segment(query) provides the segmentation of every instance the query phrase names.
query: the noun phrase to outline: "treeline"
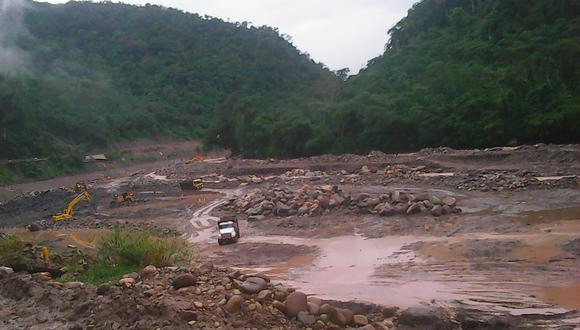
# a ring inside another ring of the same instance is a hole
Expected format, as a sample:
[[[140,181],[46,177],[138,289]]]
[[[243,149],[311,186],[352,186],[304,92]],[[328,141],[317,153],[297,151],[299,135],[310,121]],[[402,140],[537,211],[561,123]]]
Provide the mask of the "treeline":
[[[245,103],[226,105],[223,113],[218,112],[214,126],[222,135],[222,141],[209,140],[246,154],[287,156],[307,155],[325,152],[367,152],[374,149],[386,151],[412,150],[428,146],[479,147],[523,143],[547,142],[558,143],[580,142],[580,99],[578,94],[580,71],[580,2],[572,0],[534,0],[528,1],[506,0],[425,0],[415,4],[406,17],[389,30],[390,39],[383,55],[369,61],[368,67],[345,83],[335,99],[330,102],[320,101],[314,108],[290,118],[283,116],[278,118],[259,111]],[[235,113],[239,116],[236,125],[227,126],[224,114]],[[223,131],[231,132],[234,126],[241,132],[223,139]],[[247,107],[245,111],[226,111],[236,107]],[[208,130],[210,137],[217,135],[214,131]]]

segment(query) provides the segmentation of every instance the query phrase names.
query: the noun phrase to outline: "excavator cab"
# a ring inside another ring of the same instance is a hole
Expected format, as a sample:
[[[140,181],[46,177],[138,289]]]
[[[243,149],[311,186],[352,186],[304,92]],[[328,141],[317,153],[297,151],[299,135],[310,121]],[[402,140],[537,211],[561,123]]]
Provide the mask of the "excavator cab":
[[[54,221],[68,220],[73,218],[73,210],[74,208],[80,201],[85,200],[89,203],[89,205],[93,206],[93,200],[90,194],[86,191],[84,191],[84,192],[78,195],[70,202],[62,213],[55,215],[51,216]]]

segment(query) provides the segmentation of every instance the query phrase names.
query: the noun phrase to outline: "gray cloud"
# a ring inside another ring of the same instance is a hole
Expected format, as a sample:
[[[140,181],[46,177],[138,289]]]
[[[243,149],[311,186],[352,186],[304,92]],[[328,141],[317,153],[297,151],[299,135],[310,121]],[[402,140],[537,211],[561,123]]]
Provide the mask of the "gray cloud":
[[[7,74],[13,74],[22,72],[27,69],[28,59],[28,54],[16,46],[16,39],[20,36],[27,32],[23,25],[22,18],[23,13],[26,4],[24,0],[0,0],[0,73]]]
[[[139,4],[153,3],[203,15],[209,15],[232,21],[248,21],[256,25],[267,25],[279,28],[281,33],[290,35],[295,46],[304,52],[309,53],[314,60],[324,63],[333,70],[349,67],[354,74],[366,65],[367,61],[381,54],[388,37],[387,30],[406,15],[407,10],[418,0],[271,0],[125,0],[124,3]],[[61,3],[67,0],[48,0],[53,3]]]

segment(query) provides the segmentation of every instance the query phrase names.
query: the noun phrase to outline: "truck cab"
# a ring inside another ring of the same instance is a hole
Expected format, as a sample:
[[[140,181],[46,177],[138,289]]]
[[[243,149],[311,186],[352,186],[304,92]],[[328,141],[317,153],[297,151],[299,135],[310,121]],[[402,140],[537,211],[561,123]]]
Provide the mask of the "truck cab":
[[[221,245],[231,243],[236,243],[240,237],[240,233],[237,219],[234,217],[224,217],[218,221],[218,244]]]

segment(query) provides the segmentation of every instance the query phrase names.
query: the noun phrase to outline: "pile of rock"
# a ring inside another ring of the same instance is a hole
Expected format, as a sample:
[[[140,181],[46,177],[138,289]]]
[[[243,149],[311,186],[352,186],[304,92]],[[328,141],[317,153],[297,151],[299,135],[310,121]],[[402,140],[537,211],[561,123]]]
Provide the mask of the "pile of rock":
[[[305,185],[295,191],[285,187],[275,186],[264,189],[257,189],[230,202],[226,207],[238,213],[245,213],[250,220],[261,220],[268,216],[278,216],[283,217],[296,215],[301,216],[313,216],[331,212],[336,209],[348,210],[361,214],[374,214],[382,216],[390,216],[401,214],[407,215],[430,212],[433,216],[438,216],[462,212],[456,205],[456,199],[448,196],[441,199],[436,196],[430,196],[425,194],[417,195],[400,191],[386,192],[379,195],[374,195],[366,193],[360,193],[355,195],[343,193],[336,185]]]
[[[298,168],[286,172],[281,175],[281,178],[295,178],[300,177],[307,178],[318,177],[327,176],[328,174],[322,171],[313,171],[306,169],[302,169]]]
[[[201,263],[188,268],[169,267],[161,268],[148,266],[139,273],[126,274],[117,284],[102,284],[97,287],[79,282],[60,283],[53,280],[50,273],[38,273],[34,274],[18,273],[7,267],[0,267],[0,289],[4,310],[0,328],[26,328],[43,323],[59,328],[74,329],[94,328],[99,329],[145,329],[224,328],[297,329],[301,328],[322,329],[342,329],[347,326],[368,329],[390,329],[396,320],[397,308],[386,317],[382,307],[370,306],[356,313],[349,309],[337,307],[283,285],[271,283],[267,276],[260,274],[244,274],[229,268],[215,267],[210,263]],[[42,299],[48,303],[39,305],[31,303]]]

